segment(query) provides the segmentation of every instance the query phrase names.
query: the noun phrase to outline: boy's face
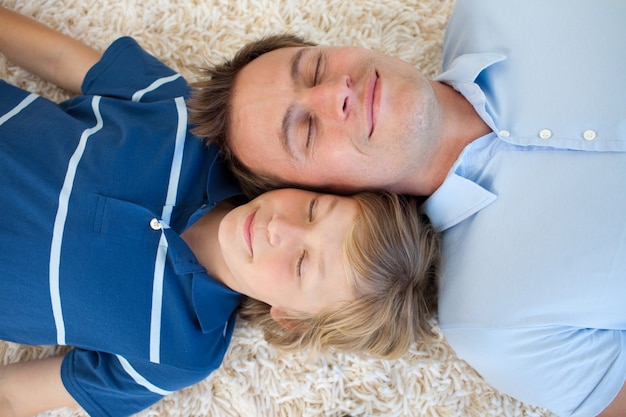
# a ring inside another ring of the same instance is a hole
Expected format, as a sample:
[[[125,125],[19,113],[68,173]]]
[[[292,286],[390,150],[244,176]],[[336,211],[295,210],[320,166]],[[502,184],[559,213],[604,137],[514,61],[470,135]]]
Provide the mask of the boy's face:
[[[263,194],[247,204],[236,208],[229,212],[220,224],[218,236],[221,251],[232,275],[233,289],[283,311],[296,311],[316,314],[325,308],[341,301],[348,301],[354,298],[346,274],[343,257],[343,244],[358,212],[358,204],[350,198],[293,189],[280,189]]]
[[[262,55],[245,66],[238,75],[233,88],[230,133],[230,144],[236,157],[252,171],[283,179],[288,183],[346,191],[371,188],[397,190],[398,183],[410,178],[423,155],[429,155],[439,135],[440,123],[438,103],[431,83],[411,65],[395,58],[362,47],[324,47],[282,48]]]

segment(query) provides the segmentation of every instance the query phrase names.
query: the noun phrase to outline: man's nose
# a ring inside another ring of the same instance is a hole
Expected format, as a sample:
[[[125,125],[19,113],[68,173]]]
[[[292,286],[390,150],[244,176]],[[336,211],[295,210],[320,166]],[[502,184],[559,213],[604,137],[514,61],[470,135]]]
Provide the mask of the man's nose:
[[[295,245],[301,237],[304,230],[304,225],[286,217],[278,214],[275,214],[271,219],[267,226],[268,232],[268,238],[270,245],[274,247]]]
[[[318,117],[329,117],[335,120],[345,120],[351,107],[354,103],[355,96],[352,88],[352,84],[349,76],[345,75],[329,80],[325,80],[321,83],[308,89],[306,94],[306,98],[309,102],[308,104],[314,111]]]

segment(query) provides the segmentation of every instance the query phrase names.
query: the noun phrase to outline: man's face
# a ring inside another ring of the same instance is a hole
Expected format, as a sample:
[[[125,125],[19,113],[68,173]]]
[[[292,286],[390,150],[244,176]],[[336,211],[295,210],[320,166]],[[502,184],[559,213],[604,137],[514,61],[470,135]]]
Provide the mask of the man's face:
[[[438,106],[430,82],[411,65],[395,58],[369,50],[355,47],[305,47],[279,49],[262,55],[243,68],[235,82],[232,103],[231,146],[236,156],[251,170],[281,178],[290,183],[348,191],[369,188],[400,190],[400,184],[412,175],[433,146],[439,134]]]

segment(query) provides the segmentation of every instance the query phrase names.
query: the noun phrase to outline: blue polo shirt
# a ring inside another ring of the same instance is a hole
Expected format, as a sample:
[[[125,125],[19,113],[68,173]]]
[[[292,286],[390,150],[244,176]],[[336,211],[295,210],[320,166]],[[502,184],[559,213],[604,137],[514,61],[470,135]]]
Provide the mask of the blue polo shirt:
[[[210,277],[178,234],[222,200],[241,194],[214,147],[205,147],[199,139],[189,133],[185,100],[190,90],[182,77],[142,50],[133,39],[122,38],[113,43],[84,79],[83,94],[59,105],[0,81],[0,159],[3,165],[0,175],[0,236],[0,318],[0,338],[20,343],[75,345],[63,360],[61,372],[64,386],[90,415],[117,416],[132,414],[159,400],[162,396],[203,379],[221,363],[232,333],[235,311],[242,297]]]

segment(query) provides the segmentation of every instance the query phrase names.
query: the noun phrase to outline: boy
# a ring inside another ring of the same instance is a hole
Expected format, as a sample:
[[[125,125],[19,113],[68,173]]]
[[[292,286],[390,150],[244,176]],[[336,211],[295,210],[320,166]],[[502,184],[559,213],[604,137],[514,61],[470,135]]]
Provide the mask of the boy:
[[[429,334],[426,320],[435,303],[438,241],[431,228],[420,225],[414,200],[407,203],[392,195],[365,195],[348,198],[294,190],[276,190],[238,207],[242,195],[213,147],[206,148],[188,131],[185,101],[189,89],[181,77],[142,50],[131,38],[121,38],[102,55],[86,46],[8,10],[0,9],[0,49],[10,60],[72,92],[85,94],[58,105],[2,82],[0,86],[0,158],[5,166],[0,182],[4,192],[0,200],[2,238],[0,244],[3,289],[0,293],[1,338],[21,343],[73,345],[75,349],[62,356],[0,368],[0,415],[30,415],[50,408],[78,404],[92,415],[126,415],[139,411],[173,391],[201,380],[220,364],[232,334],[235,313],[243,296],[248,296],[241,313],[263,326],[270,341],[285,348],[338,348],[367,351],[382,357],[398,356],[417,336]]]

